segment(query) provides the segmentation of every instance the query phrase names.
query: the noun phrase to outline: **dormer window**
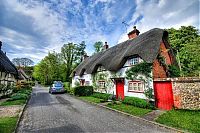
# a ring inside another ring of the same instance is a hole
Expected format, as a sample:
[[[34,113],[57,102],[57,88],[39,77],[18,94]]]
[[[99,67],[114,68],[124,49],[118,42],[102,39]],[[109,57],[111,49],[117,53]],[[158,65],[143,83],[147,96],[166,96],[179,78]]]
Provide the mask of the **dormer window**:
[[[99,66],[97,71],[100,72],[104,70],[106,70],[102,67],[104,66]]]
[[[133,57],[135,58],[131,58],[129,61],[129,64],[130,66],[135,65],[139,63],[139,58],[137,57]]]

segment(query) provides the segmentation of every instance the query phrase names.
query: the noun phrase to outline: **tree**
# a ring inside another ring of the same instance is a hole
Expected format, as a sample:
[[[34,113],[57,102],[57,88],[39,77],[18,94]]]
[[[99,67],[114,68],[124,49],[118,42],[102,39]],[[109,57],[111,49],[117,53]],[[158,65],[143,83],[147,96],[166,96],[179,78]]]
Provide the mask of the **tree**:
[[[34,70],[33,77],[38,80],[44,84],[52,84],[53,81],[58,80],[62,80],[61,74],[61,70],[60,68],[61,64],[59,60],[58,56],[59,55],[55,52],[51,53],[47,53],[49,54],[42,60],[41,61],[41,62],[34,67]]]
[[[101,52],[103,47],[103,42],[99,41],[97,42],[93,45],[95,49],[95,53]]]
[[[85,48],[86,46],[84,42],[83,42],[79,44],[70,43],[66,44],[65,43],[61,49],[61,53],[63,58],[63,60],[66,66],[66,79],[69,83],[71,79],[70,80],[70,75],[75,68],[82,60],[82,58],[85,52]]]
[[[15,58],[12,60],[13,64],[15,64],[17,66],[26,66],[24,67],[29,66],[34,64],[34,63],[31,59],[27,58]]]
[[[200,74],[199,64],[200,54],[199,56],[200,50],[200,41],[198,31],[199,30],[192,26],[180,26],[182,27],[177,30],[173,28],[167,30],[169,34],[169,41],[172,46],[172,47],[180,62],[181,70],[181,74],[187,76],[196,76]],[[177,54],[178,52],[178,56]]]

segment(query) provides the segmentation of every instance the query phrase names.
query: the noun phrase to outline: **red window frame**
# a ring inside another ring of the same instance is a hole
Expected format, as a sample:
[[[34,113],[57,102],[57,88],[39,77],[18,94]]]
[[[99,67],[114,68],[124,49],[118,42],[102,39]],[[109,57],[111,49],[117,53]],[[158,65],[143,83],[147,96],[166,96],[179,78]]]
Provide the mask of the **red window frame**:
[[[128,92],[133,92],[140,93],[144,93],[144,82],[142,81],[129,81],[128,84]],[[137,89],[137,90],[130,89],[130,84],[137,84],[137,88],[138,88],[138,84],[140,84],[142,87],[142,89],[140,90]]]

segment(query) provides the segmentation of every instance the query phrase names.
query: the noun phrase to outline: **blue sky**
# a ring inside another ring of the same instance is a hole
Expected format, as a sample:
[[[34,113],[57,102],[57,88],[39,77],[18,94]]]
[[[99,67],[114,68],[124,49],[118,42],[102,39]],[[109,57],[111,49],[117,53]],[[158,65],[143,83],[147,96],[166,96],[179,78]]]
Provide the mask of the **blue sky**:
[[[110,46],[113,46],[120,42],[127,40],[127,31],[131,31],[133,26],[136,25],[139,30],[142,33],[156,27],[159,28],[172,28],[170,27],[178,28],[181,26],[193,25],[199,29],[199,0],[0,0],[0,39],[3,43],[3,50],[7,52],[8,57],[11,59],[17,57],[26,57],[30,58],[37,63],[48,54],[49,51],[55,51],[60,52],[62,45],[69,42],[80,43],[81,41],[85,41],[87,46],[86,51],[89,55],[94,51],[93,44],[97,41],[107,41]],[[124,21],[129,25],[126,30],[125,26],[121,23]]]

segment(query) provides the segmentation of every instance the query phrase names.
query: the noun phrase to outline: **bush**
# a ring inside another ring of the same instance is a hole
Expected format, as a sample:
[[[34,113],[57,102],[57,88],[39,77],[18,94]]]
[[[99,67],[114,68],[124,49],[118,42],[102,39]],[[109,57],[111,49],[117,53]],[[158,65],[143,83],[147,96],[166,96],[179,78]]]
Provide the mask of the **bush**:
[[[14,93],[8,101],[19,100],[25,100],[29,97],[28,96],[27,94],[19,93],[15,93],[15,95]]]
[[[143,99],[138,98],[134,97],[125,97],[123,101],[121,102],[125,104],[131,105],[142,108],[148,108],[153,109],[154,107],[149,103]]]
[[[74,88],[74,95],[83,96],[88,96],[93,94],[93,87],[91,86],[78,86]]]
[[[101,93],[96,92],[91,96],[93,97],[105,100],[106,102],[112,95],[111,94]]]

